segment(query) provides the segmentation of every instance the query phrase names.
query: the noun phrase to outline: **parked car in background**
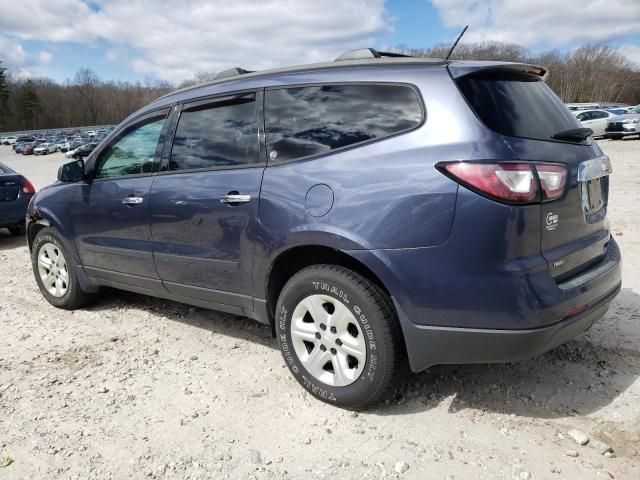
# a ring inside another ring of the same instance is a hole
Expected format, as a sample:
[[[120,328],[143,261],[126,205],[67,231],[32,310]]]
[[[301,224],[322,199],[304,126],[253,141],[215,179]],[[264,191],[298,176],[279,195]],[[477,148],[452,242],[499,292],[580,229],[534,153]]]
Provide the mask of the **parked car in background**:
[[[56,182],[40,192],[29,206],[27,235],[35,279],[44,298],[57,308],[76,309],[87,303],[101,286],[116,287],[251,317],[271,326],[291,374],[311,396],[338,406],[359,410],[388,397],[406,362],[416,372],[437,364],[505,362],[531,357],[572,339],[601,318],[621,288],[620,252],[607,222],[610,161],[543,80],[544,67],[517,63],[451,61],[404,57],[386,58],[374,49],[345,53],[335,62],[253,73],[223,72],[218,80],[161,97],[130,116],[85,160],[62,165]]]
[[[5,137],[4,145],[11,145],[15,144],[17,140],[17,136],[7,136],[9,137]]]
[[[606,130],[606,137],[615,140],[630,136],[640,135],[640,105],[631,108],[628,113],[621,115],[615,116],[609,120]]]
[[[57,146],[58,151],[65,153],[66,152],[70,149],[71,145],[71,143],[67,140],[62,140],[58,142],[56,146]]]
[[[36,139],[34,138],[36,137],[28,135],[24,135],[22,136],[18,136],[16,139],[16,143],[21,142],[25,143],[28,142],[32,142]]]
[[[12,148],[16,154],[21,153],[22,146],[27,142],[17,142],[12,145]]]
[[[599,109],[595,109],[591,110],[578,110],[572,112],[583,127],[593,129],[593,136],[596,137],[604,136],[608,120],[616,115],[605,110]]]
[[[79,149],[81,147],[85,144],[77,141],[72,143],[70,147],[65,154],[66,159],[67,158],[74,158],[74,156],[73,156]]]
[[[99,144],[96,142],[91,142],[82,145],[75,149],[69,156],[69,152],[65,155],[69,158],[83,159],[88,156],[95,148]]]
[[[22,145],[20,153],[24,155],[28,155],[33,154],[33,150],[36,148],[37,144],[34,142],[28,142],[30,143],[25,143]]]
[[[628,113],[628,109],[624,108],[619,108],[615,109],[607,109],[605,110],[615,115],[620,115]]]
[[[33,185],[24,177],[8,167],[0,163],[0,228],[8,228],[13,235],[24,235],[25,217],[28,205],[35,192]]]
[[[36,155],[45,155],[50,153],[54,153],[58,150],[56,144],[52,143],[43,143],[34,148],[33,153]]]

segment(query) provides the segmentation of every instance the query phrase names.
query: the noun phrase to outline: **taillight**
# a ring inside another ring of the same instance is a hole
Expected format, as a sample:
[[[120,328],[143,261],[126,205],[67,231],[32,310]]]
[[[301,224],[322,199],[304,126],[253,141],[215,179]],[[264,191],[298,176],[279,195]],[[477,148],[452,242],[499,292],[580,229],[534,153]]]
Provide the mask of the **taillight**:
[[[562,195],[566,183],[567,171],[565,167],[557,164],[502,162],[489,163],[483,162],[447,162],[436,165],[440,171],[462,185],[480,194],[502,202],[524,204],[552,200],[558,198]]]
[[[543,200],[553,200],[559,198],[563,193],[565,188],[567,176],[567,168],[561,165],[551,164],[534,164],[540,181],[544,197]]]
[[[25,178],[23,178],[22,181],[22,192],[25,194],[35,194],[35,189],[33,185]]]

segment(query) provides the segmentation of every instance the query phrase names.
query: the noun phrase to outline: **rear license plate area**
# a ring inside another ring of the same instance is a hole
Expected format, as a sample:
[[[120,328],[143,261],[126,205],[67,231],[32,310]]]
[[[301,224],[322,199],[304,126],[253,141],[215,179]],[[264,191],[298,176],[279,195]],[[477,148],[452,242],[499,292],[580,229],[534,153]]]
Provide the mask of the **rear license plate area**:
[[[583,212],[586,214],[596,213],[604,204],[603,193],[602,178],[580,182],[581,200]]]
[[[608,157],[604,156],[580,163],[578,169],[578,184],[580,193],[582,210],[587,215],[597,212],[605,205],[607,196],[605,191],[606,181],[608,176],[612,170],[610,161]]]

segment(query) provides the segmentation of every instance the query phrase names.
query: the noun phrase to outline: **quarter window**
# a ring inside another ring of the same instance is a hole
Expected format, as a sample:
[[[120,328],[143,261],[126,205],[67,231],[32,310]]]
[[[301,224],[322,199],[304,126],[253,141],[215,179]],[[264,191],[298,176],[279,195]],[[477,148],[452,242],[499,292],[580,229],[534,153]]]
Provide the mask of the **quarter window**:
[[[220,101],[183,109],[177,127],[169,163],[169,171],[245,166],[259,162],[257,107],[254,94],[227,101]]]
[[[284,162],[309,156],[330,152],[334,150],[410,130],[421,124],[423,116],[421,104],[416,92],[411,87],[395,85],[325,85],[320,86],[275,89],[266,91],[265,116],[268,155],[271,164]]]
[[[95,178],[106,178],[149,173],[153,172],[153,164],[159,140],[165,120],[164,115],[162,118],[154,117],[148,119],[121,133],[114,142],[104,150],[97,161]]]

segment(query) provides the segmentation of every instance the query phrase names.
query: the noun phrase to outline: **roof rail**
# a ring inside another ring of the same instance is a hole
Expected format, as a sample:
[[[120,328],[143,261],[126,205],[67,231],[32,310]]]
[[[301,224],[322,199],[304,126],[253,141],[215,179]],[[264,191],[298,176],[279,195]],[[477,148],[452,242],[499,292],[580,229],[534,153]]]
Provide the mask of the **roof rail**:
[[[240,75],[250,73],[253,71],[249,71],[239,67],[234,67],[222,71],[216,74],[214,78],[215,79],[219,79]]]
[[[345,52],[335,59],[335,61],[354,60],[358,60],[375,58],[390,57],[410,57],[412,56],[394,52],[386,52],[378,51],[372,48],[365,48]]]

